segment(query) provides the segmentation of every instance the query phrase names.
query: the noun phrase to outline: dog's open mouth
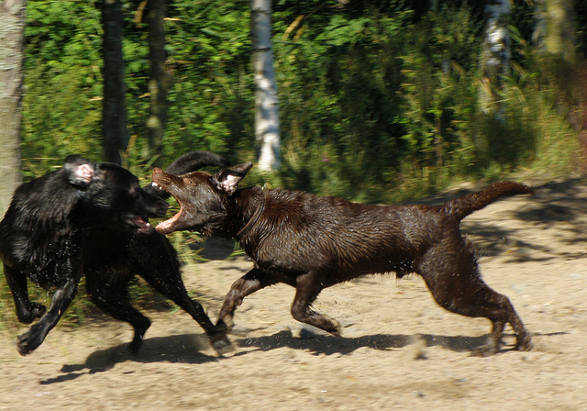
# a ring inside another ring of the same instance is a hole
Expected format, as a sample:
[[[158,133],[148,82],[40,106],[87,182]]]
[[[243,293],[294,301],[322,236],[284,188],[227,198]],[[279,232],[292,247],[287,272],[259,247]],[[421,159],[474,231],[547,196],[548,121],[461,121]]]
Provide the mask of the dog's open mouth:
[[[185,216],[185,211],[182,202],[179,197],[172,180],[177,179],[179,177],[163,172],[160,168],[155,168],[153,171],[152,186],[171,195],[177,202],[180,207],[180,209],[173,217],[161,222],[156,226],[156,230],[160,233],[166,235],[178,230],[180,225],[180,220],[184,220]]]
[[[136,228],[138,233],[146,233],[150,232],[153,228],[149,222],[147,217],[145,217],[137,215],[131,215],[127,217],[126,222],[130,225]]]
[[[176,226],[179,220],[183,217],[182,212],[183,214],[183,208],[180,208],[180,211],[170,218],[166,220],[161,222],[156,226],[156,230],[160,233],[165,235],[171,233],[176,230]]]

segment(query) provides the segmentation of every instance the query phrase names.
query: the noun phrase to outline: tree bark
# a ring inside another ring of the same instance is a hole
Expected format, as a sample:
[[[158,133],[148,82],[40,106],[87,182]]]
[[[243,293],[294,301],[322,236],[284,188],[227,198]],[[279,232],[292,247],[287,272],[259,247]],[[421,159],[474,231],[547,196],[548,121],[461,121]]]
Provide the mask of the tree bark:
[[[481,111],[486,114],[494,113],[498,118],[501,116],[501,106],[498,100],[498,91],[501,89],[503,77],[509,72],[510,52],[510,40],[507,28],[507,21],[511,7],[511,0],[490,0],[485,9],[487,16],[487,25],[483,45],[481,60],[482,79],[479,97],[479,102]]]
[[[122,38],[123,18],[120,0],[103,0],[102,17],[103,31],[103,57],[104,61],[103,76],[103,108],[102,119],[104,146],[104,159],[117,164],[121,164],[121,153],[125,150],[128,143],[128,136],[126,126],[124,67],[122,48]]]
[[[8,207],[14,191],[21,181],[20,168],[20,140],[22,113],[21,109],[23,76],[23,49],[26,0],[4,0],[0,5],[0,155],[0,219]]]
[[[147,6],[147,12],[146,17],[149,29],[149,54],[151,69],[151,77],[149,81],[150,103],[150,115],[147,121],[148,137],[152,154],[160,158],[162,154],[162,144],[167,116],[167,108],[168,106],[167,97],[172,81],[172,76],[165,68],[166,57],[165,46],[165,34],[164,19],[166,15],[166,5],[165,0],[149,0]],[[158,164],[157,159],[154,164]]]
[[[255,135],[261,146],[258,167],[261,171],[272,171],[279,167],[280,138],[279,133],[278,100],[273,61],[271,38],[271,0],[251,0],[251,31],[253,50],[253,64],[256,89],[255,102]]]

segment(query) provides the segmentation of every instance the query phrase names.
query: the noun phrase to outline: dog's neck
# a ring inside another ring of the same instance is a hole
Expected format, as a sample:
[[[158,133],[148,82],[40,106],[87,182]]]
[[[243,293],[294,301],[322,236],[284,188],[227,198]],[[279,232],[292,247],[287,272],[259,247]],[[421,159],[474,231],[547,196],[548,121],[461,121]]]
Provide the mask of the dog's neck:
[[[240,241],[252,230],[265,210],[266,199],[264,190],[258,186],[254,186],[252,187],[244,188],[237,191],[234,196],[234,203],[235,207],[233,213],[235,225],[233,228],[233,236]]]

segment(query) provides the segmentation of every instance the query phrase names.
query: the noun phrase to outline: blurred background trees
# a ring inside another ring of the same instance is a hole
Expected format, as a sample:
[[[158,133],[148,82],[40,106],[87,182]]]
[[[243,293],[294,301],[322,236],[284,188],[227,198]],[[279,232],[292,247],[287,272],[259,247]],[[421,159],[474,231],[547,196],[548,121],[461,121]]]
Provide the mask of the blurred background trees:
[[[0,182],[0,214],[3,215],[9,204],[15,189],[21,181],[20,168],[20,139],[22,115],[21,110],[21,104],[23,73],[22,67],[23,55],[23,47],[25,16],[25,0],[8,0],[0,3],[0,138]]]
[[[497,178],[520,169],[567,171],[577,166],[580,89],[575,81],[585,50],[585,5],[569,0],[512,1],[356,0],[274,0],[271,5],[271,39],[279,105],[280,167],[273,177],[275,184],[364,201],[389,201],[421,195],[462,179]],[[94,159],[102,159],[101,118],[108,94],[102,82],[109,71],[102,57],[102,38],[108,37],[101,20],[102,7],[110,2],[119,5],[124,84],[113,88],[125,102],[125,130],[117,128],[122,163],[142,176],[153,163],[164,165],[187,150],[208,149],[226,156],[232,161],[257,160],[262,147],[255,134],[255,91],[250,2],[199,0],[53,1],[29,0],[25,36],[25,84],[22,143],[22,164],[26,179],[56,167],[68,153],[80,152]],[[497,70],[487,71],[488,49],[506,58]],[[483,103],[486,90],[490,92],[489,104]],[[487,106],[501,115],[488,115]]]
[[[279,155],[280,167],[270,175],[251,175],[249,180],[368,202],[391,202],[417,198],[462,180],[499,179],[519,171],[557,175],[585,167],[586,136],[580,137],[585,91],[578,78],[587,79],[586,2],[577,0],[273,0],[265,18],[266,36],[260,46],[252,34],[256,1],[166,0],[28,0],[24,33],[24,64],[21,72],[24,0],[0,1],[0,206],[5,208],[21,175],[27,180],[58,167],[69,153],[80,153],[92,159],[118,161],[146,180],[154,163],[164,166],[186,151],[206,149],[224,155],[231,161],[258,161],[263,142],[255,131],[256,99],[254,55],[271,47],[279,113],[279,144],[269,151]],[[89,306],[80,302],[68,310],[67,322],[80,320]],[[11,300],[6,287],[0,287],[0,325]],[[188,240],[180,236],[172,240],[181,252]],[[137,286],[143,301],[153,301],[152,295]],[[182,256],[194,259],[193,249]],[[262,0],[267,11],[270,1]]]

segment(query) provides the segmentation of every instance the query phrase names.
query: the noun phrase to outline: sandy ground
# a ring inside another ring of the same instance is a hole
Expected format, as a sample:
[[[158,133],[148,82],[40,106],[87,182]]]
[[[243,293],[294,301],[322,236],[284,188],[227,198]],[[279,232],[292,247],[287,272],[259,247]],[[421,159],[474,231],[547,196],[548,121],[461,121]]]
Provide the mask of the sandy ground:
[[[73,330],[58,325],[40,348],[27,357],[20,357],[14,347],[16,329],[0,336],[0,409],[178,409],[452,409],[587,409],[587,305],[587,183],[577,179],[542,185],[536,197],[521,196],[495,203],[465,219],[463,229],[478,247],[483,277],[492,287],[508,296],[533,335],[534,349],[529,352],[512,351],[513,335],[508,327],[504,351],[490,358],[470,357],[471,350],[483,344],[490,327],[488,320],[467,318],[446,312],[434,303],[422,280],[415,274],[398,282],[393,275],[368,277],[324,290],[314,307],[344,323],[344,338],[336,338],[295,322],[288,313],[294,290],[284,284],[265,289],[247,298],[235,317],[236,328],[231,337],[236,351],[219,359],[207,343],[200,328],[183,311],[149,312],[153,324],[146,337],[144,347],[136,358],[125,352],[132,333],[129,326],[115,322],[90,324]],[[244,257],[236,257],[186,267],[184,277],[188,289],[195,291],[213,319],[230,284],[252,266]]]

